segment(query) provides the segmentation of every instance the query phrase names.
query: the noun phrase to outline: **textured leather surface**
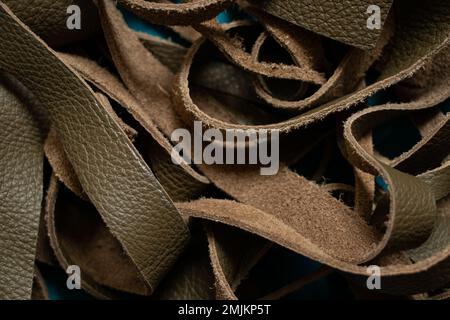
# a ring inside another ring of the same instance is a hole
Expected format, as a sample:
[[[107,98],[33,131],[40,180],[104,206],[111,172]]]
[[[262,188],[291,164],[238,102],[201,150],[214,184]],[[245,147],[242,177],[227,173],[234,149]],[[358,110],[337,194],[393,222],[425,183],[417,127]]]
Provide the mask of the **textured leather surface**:
[[[26,1],[20,0],[4,0],[4,2],[17,16],[22,21],[51,46],[61,46],[84,40],[98,33],[100,29],[98,17],[94,4],[91,0],[60,0],[56,1],[50,0],[30,0]],[[76,5],[80,7],[81,13],[81,29],[69,30],[66,24],[68,17],[67,8],[72,5]]]
[[[0,66],[18,78],[47,108],[64,144],[64,148],[86,193],[97,208],[112,232],[116,236],[139,269],[151,290],[156,286],[173,263],[184,246],[187,238],[187,228],[165,192],[118,125],[101,106],[93,95],[91,90],[39,40],[14,18],[6,6],[1,5],[0,16],[1,39],[0,56]],[[115,170],[115,166],[120,166],[120,171]],[[23,52],[19,56],[13,52]]]
[[[381,33],[381,29],[369,29],[367,25],[368,16],[367,11],[370,5],[375,5],[380,6],[381,24],[384,25],[393,1],[391,0],[379,0],[375,1],[367,0],[339,0],[335,1],[325,0],[254,0],[255,5],[261,6],[267,12],[302,27],[347,44],[363,49],[369,49],[374,47]]]
[[[0,161],[0,218],[1,222],[0,231],[0,299],[29,299],[31,295],[31,286],[34,275],[34,259],[36,251],[37,234],[43,194],[43,167],[42,136],[36,121],[30,113],[26,104],[17,97],[12,89],[7,86],[5,78],[0,75],[0,130],[3,134],[0,143],[1,156]]]
[[[144,108],[136,100],[127,90],[120,81],[106,70],[100,67],[94,62],[78,56],[60,54],[59,56],[74,68],[89,82],[90,82],[113,100],[120,104],[129,111],[134,118],[144,127],[149,135],[156,141],[152,141],[143,137],[149,137],[144,133],[140,133],[140,137],[136,144],[143,157],[150,165],[153,171],[172,199],[176,201],[198,195],[200,191],[205,189],[209,183],[207,179],[196,172],[189,167],[185,166],[180,167],[173,164],[170,158],[170,152],[171,148],[170,144],[153,123],[151,119],[151,111]],[[56,174],[62,173],[57,166],[52,166]],[[69,168],[66,168],[68,172],[74,171]],[[65,183],[71,190],[70,184]],[[69,179],[62,179],[64,183]],[[69,178],[70,174],[65,176]],[[51,137],[51,131],[49,137]]]

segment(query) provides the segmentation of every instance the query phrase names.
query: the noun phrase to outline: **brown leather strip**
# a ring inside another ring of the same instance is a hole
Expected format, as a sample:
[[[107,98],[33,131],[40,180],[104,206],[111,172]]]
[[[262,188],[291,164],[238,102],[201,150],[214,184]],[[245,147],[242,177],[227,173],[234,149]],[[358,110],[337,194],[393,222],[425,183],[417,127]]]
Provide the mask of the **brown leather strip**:
[[[445,291],[445,292],[431,297],[432,300],[450,300],[450,291],[448,290]]]
[[[302,62],[304,53],[302,52],[298,52],[299,48],[292,48],[288,47],[288,52],[290,52],[292,58],[295,62],[297,66],[301,71],[302,75],[302,79],[289,79],[292,80],[298,80],[313,84],[320,85],[325,84],[326,80],[323,74],[321,74],[310,68],[306,65],[305,67]],[[261,63],[259,60],[259,53],[262,47],[268,38],[267,32],[262,32],[255,42],[255,43],[252,49],[252,56],[255,64]],[[276,39],[280,42],[284,40],[289,42],[287,43],[293,43],[288,41],[290,39]],[[284,78],[282,77],[276,77],[279,78]],[[257,75],[260,77],[262,75]]]
[[[266,92],[259,82],[255,83],[255,89],[257,94],[269,104],[282,109],[307,110],[320,105],[348,93],[355,89],[358,84],[362,81],[366,72],[373,63],[381,55],[382,51],[392,36],[392,22],[386,24],[387,25],[374,50],[365,51],[354,49],[349,49],[333,73],[321,87],[310,96],[298,101],[294,101],[284,100],[274,97]],[[254,53],[259,52],[259,47],[257,43],[255,43]],[[254,59],[258,58],[254,54]]]
[[[316,246],[289,226],[283,223],[276,218],[252,207],[227,200],[199,200],[191,203],[177,204],[178,208],[186,215],[217,221],[238,227],[261,236],[285,247],[347,273],[358,286],[366,286],[367,272],[366,267],[361,267],[338,260],[324,253],[320,248]],[[448,270],[450,259],[450,250],[447,246],[446,249],[438,252],[429,259],[419,261],[412,265],[402,265],[382,266],[381,273],[383,283],[382,290],[393,294],[408,294],[425,290],[432,290],[441,286],[450,279],[446,278],[443,283],[443,278],[432,276],[445,274],[445,270]]]
[[[201,37],[201,34],[196,31],[196,30],[189,26],[170,26],[170,28],[176,32],[182,38],[192,43],[193,42],[197,40]]]
[[[60,187],[59,191],[48,196],[57,197],[53,212],[49,212],[48,220],[51,232],[53,246],[58,253],[58,259],[64,270],[68,267],[63,263],[66,259],[68,264],[79,266],[82,271],[81,279],[101,286],[111,288],[129,293],[144,295],[149,295],[151,292],[134,264],[124,252],[122,246],[113,236],[92,205],[82,200],[76,199],[66,190]],[[50,197],[48,201],[53,201]],[[60,255],[64,253],[64,258]]]
[[[394,84],[409,76],[424,65],[441,50],[447,46],[449,39],[433,38],[436,42],[430,46],[430,50],[422,56],[415,55],[415,59],[410,65],[398,64],[396,72],[373,84],[346,96],[321,105],[320,107],[314,108],[300,115],[281,122],[271,124],[255,126],[249,125],[237,125],[211,118],[196,106],[191,97],[188,79],[190,71],[195,55],[203,44],[203,39],[196,43],[189,50],[183,66],[178,75],[174,90],[176,97],[178,110],[188,114],[192,118],[196,120],[201,120],[205,125],[221,129],[231,129],[235,128],[248,129],[278,129],[284,132],[288,132],[294,129],[304,127],[337,112],[342,111],[356,105],[359,102],[378,91]],[[406,51],[402,52],[398,51],[399,55],[410,53]],[[410,56],[408,60],[412,60]]]
[[[207,187],[209,183],[208,179],[197,172],[189,166],[185,164],[178,166],[173,164],[170,156],[172,146],[165,136],[155,126],[151,118],[151,113],[140,105],[136,100],[116,78],[106,70],[102,68],[92,61],[78,56],[65,54],[58,54],[60,58],[78,71],[83,77],[101,90],[126,109],[146,130],[156,143],[148,141],[139,143],[140,152],[146,161],[151,164],[151,168],[160,182],[168,193],[170,197],[176,201],[180,201],[198,194]],[[56,155],[53,151],[47,154],[55,172],[59,178],[68,177],[71,170],[66,161],[64,167],[55,167],[57,163],[52,163],[52,155]],[[58,159],[63,159],[62,155],[58,157],[54,157],[54,162]],[[61,173],[60,169],[66,169],[68,173]],[[71,190],[78,194],[70,186],[66,184]]]
[[[320,57],[324,57],[323,46],[321,42],[321,37],[316,34],[300,28],[296,28],[292,25],[283,20],[277,18],[268,14],[256,7],[248,6],[244,6],[243,9],[261,20],[266,30],[282,47],[289,51],[298,64],[310,69],[312,71],[323,68],[324,61],[320,61]],[[323,74],[318,75],[323,77]]]
[[[213,21],[207,21],[194,27],[205,37],[217,46],[231,61],[247,71],[260,75],[285,79],[298,80],[310,82],[321,82],[323,79],[318,79],[317,75],[310,75],[301,67],[283,64],[279,64],[254,61],[251,54],[246,52],[243,47],[238,38],[231,38],[222,27]],[[234,22],[232,26],[240,25],[244,26],[249,24],[246,21],[241,24]]]
[[[358,168],[354,168],[355,182],[355,202],[354,206],[356,211],[368,221],[372,213],[375,195],[375,181],[374,177],[370,174],[368,174]],[[368,134],[364,135],[360,141],[361,146],[370,153],[373,153],[373,149],[372,132]]]
[[[202,166],[201,170],[214,184],[237,200],[266,212],[306,237],[312,242],[330,255],[343,260],[361,263],[374,256],[374,249],[378,236],[377,232],[351,210],[320,187],[291,171],[286,167],[281,167],[277,175],[273,176],[259,176],[259,168],[254,168],[242,166],[234,168],[229,166],[224,167]]]
[[[126,86],[151,118],[163,133],[169,136],[175,128],[182,127],[182,123],[172,109],[168,107],[171,103],[170,98],[170,84],[172,83],[173,75],[171,71],[161,63],[149,52],[145,48],[141,43],[135,33],[129,29],[120,13],[111,1],[107,0],[100,0],[98,3],[102,24],[111,54],[117,68],[122,79]],[[126,39],[126,41],[121,41],[121,39]]]
[[[154,123],[152,110],[141,105],[127,90],[119,80],[105,69],[98,66],[95,62],[85,58],[74,55],[58,53],[58,56],[64,61],[79,72],[81,76],[98,88],[111,98],[117,102],[129,112],[144,128],[164,151],[165,154],[170,155],[172,147],[165,135],[158,129]],[[187,178],[181,180],[184,182],[190,181],[195,184],[202,185],[207,185],[209,181],[189,166],[182,164],[181,168]],[[155,151],[159,155],[162,151]],[[179,179],[183,173],[180,172]]]
[[[79,196],[84,197],[83,189],[73,168],[65,153],[64,148],[61,143],[58,133],[55,129],[51,129],[47,137],[45,142],[44,147],[45,154],[57,178],[68,188],[73,192]]]
[[[39,226],[37,246],[36,253],[36,262],[42,263],[46,265],[55,266],[58,264],[57,260],[51,247],[48,233],[47,224],[45,217],[46,216],[45,211],[44,205],[43,204],[41,211]]]
[[[205,223],[205,227],[208,240],[211,262],[215,276],[216,298],[220,300],[238,300],[235,292],[242,281],[253,267],[265,254],[271,246],[271,243],[243,231],[221,225],[209,223]]]
[[[189,25],[207,20],[215,16],[220,12],[232,4],[236,0],[197,0],[179,4],[169,3],[160,3],[151,1],[137,0],[118,0],[118,3],[124,6],[138,16],[153,23],[168,25]]]
[[[441,164],[443,160],[450,152],[450,148],[444,143],[449,135],[450,125],[449,118],[449,114],[443,114],[441,110],[434,109],[430,110],[425,110],[428,114],[421,112],[416,112],[415,116],[428,124],[418,123],[418,128],[422,134],[422,139],[410,150],[402,154],[391,162],[394,165],[401,170],[416,174],[425,171]],[[423,90],[416,92],[414,97],[407,97],[417,102],[409,105],[409,109],[423,109],[444,102],[450,95],[450,90],[448,84],[448,76],[450,60],[450,49],[448,48],[433,59],[433,63],[429,64],[426,70],[430,70],[432,77],[427,71],[427,90]],[[422,75],[414,76],[412,80]]]
[[[401,281],[401,277],[395,276],[395,272],[400,272],[396,274],[400,274],[402,272],[404,272],[402,268],[399,267],[398,271],[396,271],[396,269],[392,267],[394,273],[392,278],[388,280],[392,285],[394,287],[390,287],[386,290],[393,292],[400,292],[400,290],[416,290],[418,289],[410,289],[412,288],[416,288],[420,287],[420,281],[416,280],[418,279],[422,279],[422,277],[433,272],[438,272],[439,268],[445,268],[446,262],[445,257],[447,257],[446,249],[443,250],[445,251],[439,251],[433,257],[434,263],[433,261],[434,266],[428,272],[425,272],[425,274],[419,272],[414,279],[416,279],[413,284],[407,285],[403,284],[403,285],[402,289],[395,287],[397,281]],[[249,227],[244,227],[240,222],[236,224],[238,225],[247,230],[255,230],[255,226]],[[428,103],[431,105],[439,102],[439,96],[437,96],[437,99],[432,102]],[[436,281],[435,283],[434,281],[433,286],[437,286],[439,285]],[[421,268],[420,265],[416,265],[418,266],[412,266],[415,268]],[[234,183],[236,180],[236,176],[234,176],[233,178]],[[439,264],[439,259],[445,259],[440,263]],[[238,194],[242,194],[242,190],[236,193]],[[222,204],[217,208],[221,207],[223,211],[223,204]],[[438,223],[437,224],[442,225],[440,219]],[[214,220],[216,220],[218,216],[215,216]],[[387,268],[388,272],[392,269]],[[301,254],[305,254],[303,250]],[[229,221],[228,223],[234,224],[233,223]],[[417,102],[418,105],[421,102]],[[211,207],[211,210],[213,210],[213,207]],[[242,209],[241,209],[237,211],[242,211]],[[226,220],[220,220],[223,222]],[[272,223],[273,226],[276,223]],[[434,92],[438,92],[440,91],[436,91]],[[236,219],[236,215],[235,218],[232,219]],[[432,92],[433,90],[429,91]],[[366,128],[370,128],[370,125],[369,127]],[[279,194],[279,192],[276,193]],[[430,95],[432,94],[431,92]],[[237,220],[232,220],[235,221]],[[428,260],[427,263],[429,262]]]
[[[64,251],[64,246],[59,237],[59,233],[57,229],[55,216],[56,212],[56,206],[61,185],[56,176],[52,175],[48,187],[45,206],[46,214],[47,228],[49,233],[50,243],[52,247],[59,264],[63,270],[67,270],[68,266],[74,263],[79,263],[84,261],[75,261],[70,257],[71,253]],[[91,295],[99,299],[112,299],[118,297],[111,290],[96,283],[89,275],[82,273],[82,280],[81,284],[83,289]]]
[[[433,191],[436,199],[442,199],[450,193],[450,190],[448,190],[448,186],[450,182],[450,176],[449,178],[450,168],[450,164],[448,161],[439,167],[425,172],[418,175],[421,179],[428,184]]]
[[[176,73],[180,67],[182,61],[187,50],[186,48],[169,41],[144,33],[137,33],[140,40],[145,47],[160,61],[169,68],[172,72]]]

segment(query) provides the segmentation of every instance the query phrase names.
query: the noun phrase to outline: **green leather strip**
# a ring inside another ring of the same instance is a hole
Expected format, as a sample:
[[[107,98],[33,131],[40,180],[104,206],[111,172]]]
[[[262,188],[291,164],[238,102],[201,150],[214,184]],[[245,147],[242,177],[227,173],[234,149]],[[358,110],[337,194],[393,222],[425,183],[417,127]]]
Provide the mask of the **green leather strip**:
[[[40,131],[35,120],[25,104],[5,85],[5,81],[0,75],[0,131],[2,135],[0,142],[1,153],[0,158],[0,299],[30,299],[34,272],[34,264],[40,213],[43,193],[43,142]]]
[[[119,241],[139,270],[151,289],[159,283],[185,246],[188,235],[187,227],[166,193],[120,127],[94,97],[93,93],[85,83],[69,68],[57,58],[53,52],[21,23],[5,5],[0,4],[0,68],[9,71],[30,90],[47,109],[63,143],[65,151],[86,193],[99,212],[113,234]]]

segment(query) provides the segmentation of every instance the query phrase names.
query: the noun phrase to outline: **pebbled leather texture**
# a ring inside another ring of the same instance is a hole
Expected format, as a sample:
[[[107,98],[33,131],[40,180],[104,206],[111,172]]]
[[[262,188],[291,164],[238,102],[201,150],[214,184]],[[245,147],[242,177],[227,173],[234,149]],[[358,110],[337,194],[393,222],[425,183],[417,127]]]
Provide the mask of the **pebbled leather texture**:
[[[28,1],[18,0],[4,0],[4,2],[17,16],[22,21],[51,46],[61,46],[84,40],[98,34],[100,30],[100,26],[96,9],[91,0],[60,0],[56,1],[50,0],[32,0]],[[81,29],[68,30],[67,25],[67,20],[69,16],[67,9],[72,5],[77,5],[80,9],[81,15],[80,17]]]
[[[12,14],[7,7],[1,4],[0,14],[1,42],[0,67],[14,75],[20,81],[46,106],[53,122],[63,142],[65,150],[86,193],[102,215],[112,233],[116,236],[139,269],[151,290],[159,283],[184,246],[188,235],[186,226],[167,195],[118,125],[102,107],[86,84],[56,57],[54,53],[21,24]],[[22,51],[20,56],[10,53]],[[46,77],[39,76],[48,73]],[[116,165],[122,169],[116,170]],[[27,42],[27,46],[20,45]]]
[[[3,134],[0,143],[1,154],[0,161],[0,217],[1,221],[0,232],[0,299],[29,299],[31,295],[31,287],[34,275],[34,260],[35,256],[38,230],[43,194],[43,137],[37,122],[28,109],[25,103],[14,92],[10,85],[4,78],[0,83],[0,130]]]
[[[383,28],[375,29],[368,29],[367,24],[370,14],[367,13],[369,6],[374,5],[378,6],[381,10],[380,12],[381,26],[386,22],[393,0],[339,0],[335,1],[329,0],[254,0],[253,2],[267,12],[297,25],[344,43],[350,45],[363,49],[369,49],[374,48]]]

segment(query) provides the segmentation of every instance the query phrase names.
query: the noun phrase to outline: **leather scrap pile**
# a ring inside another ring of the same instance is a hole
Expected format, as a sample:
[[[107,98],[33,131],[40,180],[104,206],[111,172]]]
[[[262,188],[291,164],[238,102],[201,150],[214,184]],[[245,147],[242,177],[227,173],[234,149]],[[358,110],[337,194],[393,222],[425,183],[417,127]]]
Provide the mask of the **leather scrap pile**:
[[[82,290],[99,299],[267,299],[292,298],[306,286],[334,275],[356,299],[450,299],[450,0],[345,0],[197,0],[181,2],[134,0],[0,0],[0,243],[0,299],[49,299],[46,269],[80,272]],[[206,132],[253,131],[278,133],[277,173],[264,175],[256,163],[226,164],[222,161],[186,161],[183,153],[175,163],[173,132],[193,133],[197,125]],[[271,252],[278,249],[317,268],[269,285],[269,278],[296,268],[276,260]],[[152,33],[132,26],[129,17],[159,33]],[[219,19],[224,13],[234,12],[228,22]]]

